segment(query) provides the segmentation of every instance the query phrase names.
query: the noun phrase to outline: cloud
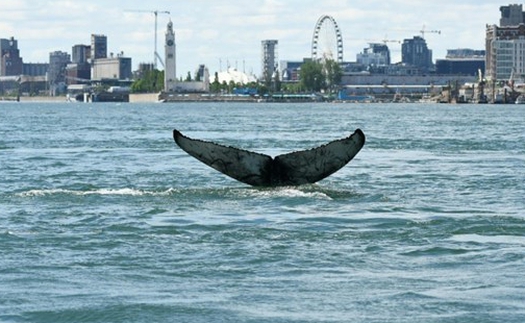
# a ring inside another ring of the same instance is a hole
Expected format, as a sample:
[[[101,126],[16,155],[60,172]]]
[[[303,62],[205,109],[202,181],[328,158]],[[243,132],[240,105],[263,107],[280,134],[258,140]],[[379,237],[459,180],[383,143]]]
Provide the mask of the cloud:
[[[2,9],[0,13],[0,38],[7,38],[13,36],[18,39],[21,54],[26,62],[40,62],[48,60],[49,51],[60,50],[70,52],[73,44],[89,44],[91,33],[107,34],[108,38],[108,51],[123,52],[133,58],[133,65],[153,60],[154,16],[150,10],[171,11],[170,15],[158,14],[158,49],[162,54],[164,33],[169,18],[173,21],[176,34],[178,70],[185,74],[187,70],[192,71],[201,63],[209,65],[211,73],[219,69],[219,59],[243,61],[258,73],[260,66],[260,42],[264,39],[278,39],[279,59],[299,60],[310,55],[311,40],[315,24],[319,17],[326,14],[335,18],[342,32],[345,60],[355,60],[356,54],[362,51],[370,39],[394,39],[401,40],[418,35],[424,24],[427,30],[441,30],[441,34],[426,34],[427,41],[434,54],[434,59],[444,57],[448,48],[470,47],[477,49],[484,49],[485,25],[499,22],[501,1],[464,0],[460,2],[450,0],[430,1],[398,0],[387,1],[371,0],[358,2],[349,0],[254,0],[249,2],[238,0],[196,0],[188,1],[156,0],[154,4],[142,1],[125,0],[2,0]],[[389,43],[394,55],[400,48],[399,44]],[[142,10],[147,12],[137,12],[133,10]]]

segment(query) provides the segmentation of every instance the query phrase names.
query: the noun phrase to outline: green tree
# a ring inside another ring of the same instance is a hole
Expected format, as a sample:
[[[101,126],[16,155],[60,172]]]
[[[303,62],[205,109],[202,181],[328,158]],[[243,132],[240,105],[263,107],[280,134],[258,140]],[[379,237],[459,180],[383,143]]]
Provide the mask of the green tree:
[[[301,65],[300,72],[300,80],[301,86],[305,88],[308,91],[312,91],[317,92],[324,88],[325,84],[325,75],[323,72],[323,66],[321,63],[314,61],[307,61]]]
[[[339,64],[334,60],[329,59],[324,62],[324,68],[323,70],[325,75],[326,85],[327,90],[331,93],[335,91],[341,82],[342,78],[342,70]]]
[[[188,70],[187,75],[185,80],[186,82],[190,82],[192,81],[192,77],[190,72]]]
[[[142,77],[134,81],[131,86],[131,91],[134,93],[154,93],[162,91],[164,88],[164,71],[155,70],[151,70],[144,73]]]
[[[213,93],[219,93],[221,88],[221,85],[219,81],[218,73],[216,71],[215,74],[214,80],[211,84],[210,87],[210,91]]]
[[[234,88],[236,88],[236,85],[234,81],[232,80],[231,79],[229,83],[228,81],[228,93],[231,93],[229,94],[233,93]]]

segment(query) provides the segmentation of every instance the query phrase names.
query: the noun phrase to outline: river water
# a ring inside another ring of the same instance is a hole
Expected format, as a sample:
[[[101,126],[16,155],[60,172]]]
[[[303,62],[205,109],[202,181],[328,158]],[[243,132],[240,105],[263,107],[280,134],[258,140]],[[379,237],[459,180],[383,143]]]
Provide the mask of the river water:
[[[166,104],[0,103],[0,322],[437,322],[525,322],[525,109],[516,105],[353,104],[184,103]],[[253,188],[225,176],[184,153],[171,139],[174,127],[188,136],[273,155],[310,148],[347,136],[360,127],[368,138],[363,149],[345,168],[313,185],[278,188]]]

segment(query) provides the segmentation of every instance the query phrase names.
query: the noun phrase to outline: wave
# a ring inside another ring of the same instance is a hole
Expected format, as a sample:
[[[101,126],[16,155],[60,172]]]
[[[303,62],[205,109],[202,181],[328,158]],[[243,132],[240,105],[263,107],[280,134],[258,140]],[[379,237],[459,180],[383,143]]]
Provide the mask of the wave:
[[[324,199],[331,200],[332,198],[327,194],[321,190],[316,190],[304,187],[279,187],[277,188],[257,188],[250,190],[250,195],[257,197],[280,198],[278,197],[289,198],[293,198],[297,197],[302,198],[307,198]]]
[[[317,186],[307,185],[306,186],[269,188],[241,187],[215,188],[171,188],[156,190],[151,190],[132,188],[103,188],[73,189],[55,188],[33,189],[17,193],[14,196],[23,197],[37,197],[59,195],[86,196],[92,195],[109,196],[161,196],[184,195],[190,195],[195,197],[202,196],[224,198],[224,197],[239,198],[301,198],[321,200],[331,200],[344,199],[354,197],[359,197],[359,194],[349,191],[341,191],[328,189]]]
[[[482,244],[504,244],[521,245],[525,245],[525,237],[521,236],[511,235],[491,235],[469,234],[457,234],[449,239],[456,242],[468,242]]]
[[[175,189],[171,188],[161,191],[152,191],[129,188],[112,189],[104,188],[99,189],[85,190],[56,189],[35,189],[23,192],[18,193],[15,195],[22,197],[35,197],[40,196],[59,195],[63,194],[68,195],[82,196],[91,195],[112,195],[135,196],[143,196],[147,195],[156,196],[165,196],[173,194]]]

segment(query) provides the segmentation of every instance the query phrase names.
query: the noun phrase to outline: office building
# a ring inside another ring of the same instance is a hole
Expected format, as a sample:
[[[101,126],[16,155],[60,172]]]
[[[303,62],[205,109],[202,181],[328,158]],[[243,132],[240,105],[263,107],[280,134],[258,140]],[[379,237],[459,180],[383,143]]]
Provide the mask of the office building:
[[[402,63],[419,68],[422,73],[427,73],[433,69],[432,56],[432,51],[428,49],[425,39],[419,36],[415,36],[411,39],[405,39],[402,44]]]

